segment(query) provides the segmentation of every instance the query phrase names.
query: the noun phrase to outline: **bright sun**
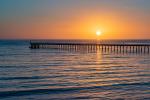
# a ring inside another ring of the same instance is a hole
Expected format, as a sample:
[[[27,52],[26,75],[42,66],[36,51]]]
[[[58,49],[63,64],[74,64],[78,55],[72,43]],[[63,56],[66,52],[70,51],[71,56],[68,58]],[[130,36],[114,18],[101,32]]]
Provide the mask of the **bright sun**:
[[[103,33],[99,30],[97,30],[96,33],[97,36],[99,36]]]

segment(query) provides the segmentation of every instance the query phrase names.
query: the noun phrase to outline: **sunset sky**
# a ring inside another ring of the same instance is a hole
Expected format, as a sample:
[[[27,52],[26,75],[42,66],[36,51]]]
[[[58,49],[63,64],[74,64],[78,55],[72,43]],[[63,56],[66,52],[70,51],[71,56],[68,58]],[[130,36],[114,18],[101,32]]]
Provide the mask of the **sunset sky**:
[[[150,0],[0,0],[0,38],[3,39],[96,39],[96,31],[99,30],[103,33],[100,37],[102,39],[150,39]]]

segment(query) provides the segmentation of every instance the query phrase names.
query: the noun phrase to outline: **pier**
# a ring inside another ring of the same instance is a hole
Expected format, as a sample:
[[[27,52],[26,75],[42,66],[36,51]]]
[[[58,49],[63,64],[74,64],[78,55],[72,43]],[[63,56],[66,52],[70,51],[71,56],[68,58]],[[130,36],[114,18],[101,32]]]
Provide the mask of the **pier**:
[[[124,52],[133,53],[150,53],[150,43],[149,45],[150,41],[149,43],[144,43],[139,41],[133,40],[129,41],[130,40],[126,41],[103,41],[99,42],[95,41],[79,41],[81,42],[75,41],[30,41],[30,48],[33,49],[52,48],[50,49],[66,49],[70,50],[73,49],[77,51],[82,50],[98,50],[110,52],[121,52],[126,53]]]

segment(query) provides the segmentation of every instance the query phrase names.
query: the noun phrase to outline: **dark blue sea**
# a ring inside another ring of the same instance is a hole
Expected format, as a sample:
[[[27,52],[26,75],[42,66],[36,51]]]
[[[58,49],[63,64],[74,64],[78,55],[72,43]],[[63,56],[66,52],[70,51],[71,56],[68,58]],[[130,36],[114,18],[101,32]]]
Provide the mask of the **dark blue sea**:
[[[30,49],[29,47],[30,45],[28,40],[0,40],[0,100],[150,100],[150,53],[137,53],[129,52],[125,53],[107,52],[103,52],[100,50],[87,51],[85,50],[77,50],[59,49],[54,48],[42,49]]]

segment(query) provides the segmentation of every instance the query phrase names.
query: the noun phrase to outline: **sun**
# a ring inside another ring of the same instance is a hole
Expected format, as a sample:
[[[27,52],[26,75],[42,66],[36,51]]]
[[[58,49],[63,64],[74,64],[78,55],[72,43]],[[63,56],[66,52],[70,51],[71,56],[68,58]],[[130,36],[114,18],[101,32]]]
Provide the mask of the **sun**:
[[[99,36],[103,33],[99,30],[97,30],[96,33],[97,36]]]

